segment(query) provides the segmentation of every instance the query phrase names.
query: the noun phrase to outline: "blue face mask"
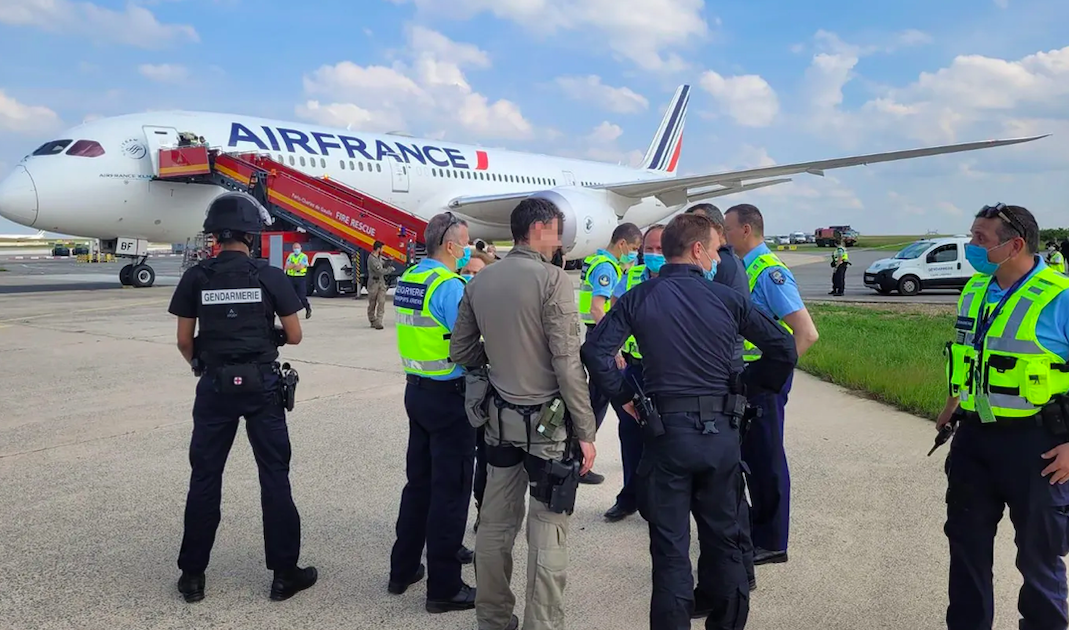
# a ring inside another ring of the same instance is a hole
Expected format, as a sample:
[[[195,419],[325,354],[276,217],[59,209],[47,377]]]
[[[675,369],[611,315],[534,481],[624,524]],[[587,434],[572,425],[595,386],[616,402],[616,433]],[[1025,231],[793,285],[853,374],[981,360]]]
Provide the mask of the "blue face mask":
[[[637,252],[633,251],[626,254],[621,257],[619,262],[622,264],[629,264],[634,263],[637,259]]]
[[[710,270],[705,272],[705,278],[710,281],[713,281],[718,267],[718,261],[712,261],[712,266]]]
[[[648,270],[653,273],[658,273],[665,262],[665,258],[663,254],[651,253],[644,253],[644,263]]]
[[[466,281],[464,282],[469,282],[473,279],[473,274],[461,274],[461,277]]]
[[[711,259],[711,256],[709,256],[711,264],[711,268],[707,271],[704,271],[704,276],[708,281],[713,281],[718,267],[718,261]]]
[[[980,246],[969,243],[965,245],[965,251],[966,259],[978,273],[985,275],[993,275],[1001,264],[989,261],[989,250]],[[991,249],[997,249],[1007,243],[1004,243]]]
[[[471,257],[471,247],[469,246],[464,248],[464,253],[462,257],[458,260],[457,265],[458,270],[463,268],[467,264]]]

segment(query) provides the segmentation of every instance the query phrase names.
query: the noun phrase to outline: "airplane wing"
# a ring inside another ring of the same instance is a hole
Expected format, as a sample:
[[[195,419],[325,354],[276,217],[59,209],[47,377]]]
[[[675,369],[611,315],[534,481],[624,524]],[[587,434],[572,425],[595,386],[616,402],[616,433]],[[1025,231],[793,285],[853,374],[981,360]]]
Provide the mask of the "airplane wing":
[[[688,189],[716,184],[736,186],[747,180],[804,173],[822,176],[826,170],[954,153],[1025,143],[1043,138],[1047,135],[1031,137],[964,143],[840,158],[703,175],[645,180],[628,183],[607,184],[593,187],[609,190],[624,197],[639,199],[650,196],[656,196],[667,205],[685,204]]]
[[[522,192],[493,195],[459,197],[450,201],[449,208],[476,219],[490,223],[509,223],[512,212],[518,202],[537,191]],[[733,186],[704,187],[690,191],[687,197],[686,202],[702,200],[763,188],[793,181],[787,177]]]
[[[608,190],[621,196],[637,200],[654,195],[667,206],[680,205],[692,201],[728,195],[791,181],[787,179],[763,180],[767,178],[804,173],[821,176],[828,170],[871,164],[970,151],[1025,143],[1044,138],[1050,135],[974,142],[872,154],[684,177],[666,177],[600,185],[589,188]],[[491,195],[457,197],[449,202],[449,208],[459,211],[475,219],[492,223],[508,223],[511,212],[516,203],[530,195],[533,191]]]

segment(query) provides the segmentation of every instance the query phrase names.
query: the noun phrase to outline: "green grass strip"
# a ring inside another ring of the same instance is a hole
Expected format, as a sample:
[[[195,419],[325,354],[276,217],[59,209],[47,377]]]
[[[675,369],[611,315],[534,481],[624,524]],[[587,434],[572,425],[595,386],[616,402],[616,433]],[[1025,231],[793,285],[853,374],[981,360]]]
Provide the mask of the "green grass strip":
[[[935,419],[944,406],[947,394],[943,350],[946,342],[952,338],[954,315],[947,313],[940,314],[884,311],[863,307],[816,304],[809,307],[821,338],[800,360],[799,367],[809,373],[915,415]]]

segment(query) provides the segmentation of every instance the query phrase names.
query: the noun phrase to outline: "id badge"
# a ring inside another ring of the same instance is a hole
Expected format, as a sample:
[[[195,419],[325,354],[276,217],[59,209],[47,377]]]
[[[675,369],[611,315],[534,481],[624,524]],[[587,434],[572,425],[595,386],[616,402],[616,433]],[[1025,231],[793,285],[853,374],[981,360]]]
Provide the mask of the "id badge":
[[[984,394],[976,395],[975,403],[975,407],[982,422],[987,423],[993,423],[996,419],[991,407],[988,395]]]

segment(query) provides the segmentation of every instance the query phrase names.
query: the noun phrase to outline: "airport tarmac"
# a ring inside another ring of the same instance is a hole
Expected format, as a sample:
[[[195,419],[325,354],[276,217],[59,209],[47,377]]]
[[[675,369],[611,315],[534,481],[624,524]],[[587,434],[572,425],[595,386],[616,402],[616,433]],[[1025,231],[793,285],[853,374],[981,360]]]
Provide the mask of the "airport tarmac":
[[[290,415],[293,492],[302,517],[302,563],[319,567],[319,584],[284,603],[267,600],[271,574],[265,569],[257,472],[243,431],[234,444],[225,476],[221,524],[208,573],[206,600],[187,606],[176,592],[176,559],[189,474],[188,451],[195,379],[175,348],[175,320],[165,312],[172,288],[0,293],[0,356],[4,357],[6,394],[0,401],[1,552],[6,568],[0,575],[0,625],[21,629],[307,628],[464,629],[476,627],[472,611],[433,616],[424,612],[425,581],[398,597],[386,593],[390,549],[404,469],[407,424],[402,401],[404,381],[397,357],[392,308],[387,310],[385,331],[368,327],[365,301],[313,299],[314,318],[303,321],[305,342],[282,353],[301,373],[297,407]],[[787,412],[786,442],[793,478],[790,563],[757,568],[758,589],[752,596],[749,628],[764,630],[811,628],[935,629],[944,627],[948,557],[943,531],[946,447],[926,458],[935,432],[932,423],[865,400],[798,372]],[[616,524],[602,521],[622,483],[616,420],[611,411],[598,437],[597,470],[608,477],[602,486],[582,486],[571,524],[566,612],[568,627],[607,630],[648,627],[650,568],[647,527],[637,515]],[[1012,526],[1005,520],[995,550],[996,627],[1015,627],[1017,589]],[[518,596],[516,613],[522,618],[526,549],[523,533],[517,537],[513,588]],[[0,273],[0,287],[28,279],[18,274]],[[473,505],[465,544],[473,547]],[[464,568],[465,581],[475,584],[472,567]]]
[[[960,294],[956,291],[924,291],[915,296],[881,295],[863,285],[864,270],[874,261],[895,254],[885,250],[850,250],[852,265],[848,268],[845,297],[834,297],[827,295],[831,288],[830,250],[811,250],[777,252],[795,275],[803,300],[809,301],[818,300],[899,304],[912,303],[955,304]],[[119,269],[129,261],[119,261],[108,263],[81,263],[75,258],[43,259],[36,260],[14,259],[0,254],[0,269],[6,269],[5,278],[22,278],[0,284],[0,294],[17,292],[21,293],[63,290],[89,290],[121,288],[118,282]],[[156,284],[162,286],[175,286],[180,276],[181,256],[153,256],[149,262],[157,272]],[[578,287],[578,272],[571,272]]]

